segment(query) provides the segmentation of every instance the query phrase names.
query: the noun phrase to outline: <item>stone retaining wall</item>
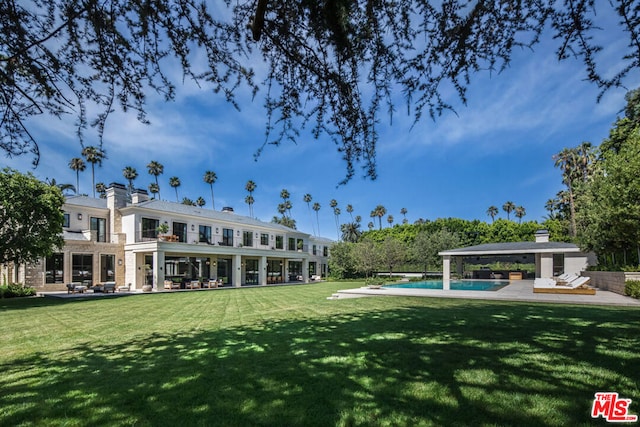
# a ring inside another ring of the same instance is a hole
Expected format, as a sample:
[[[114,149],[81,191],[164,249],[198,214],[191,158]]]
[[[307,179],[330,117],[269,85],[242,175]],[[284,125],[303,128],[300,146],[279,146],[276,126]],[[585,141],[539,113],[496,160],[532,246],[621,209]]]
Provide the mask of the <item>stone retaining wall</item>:
[[[640,280],[640,272],[615,272],[593,271],[582,271],[582,276],[590,277],[591,281],[590,285],[594,286],[601,290],[610,291],[621,295],[625,295],[624,290],[626,280]]]

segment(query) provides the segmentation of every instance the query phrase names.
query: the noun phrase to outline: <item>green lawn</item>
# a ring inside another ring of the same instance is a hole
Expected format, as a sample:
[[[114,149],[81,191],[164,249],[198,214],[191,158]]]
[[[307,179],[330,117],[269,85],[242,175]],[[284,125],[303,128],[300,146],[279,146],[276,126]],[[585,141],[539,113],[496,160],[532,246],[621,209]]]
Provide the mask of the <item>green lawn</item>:
[[[595,391],[615,391],[632,400],[631,413],[640,414],[640,313],[639,309],[392,297],[326,300],[335,290],[355,285],[327,283],[302,286],[225,290],[62,301],[39,298],[0,301],[0,425],[241,425],[591,425],[590,410]]]

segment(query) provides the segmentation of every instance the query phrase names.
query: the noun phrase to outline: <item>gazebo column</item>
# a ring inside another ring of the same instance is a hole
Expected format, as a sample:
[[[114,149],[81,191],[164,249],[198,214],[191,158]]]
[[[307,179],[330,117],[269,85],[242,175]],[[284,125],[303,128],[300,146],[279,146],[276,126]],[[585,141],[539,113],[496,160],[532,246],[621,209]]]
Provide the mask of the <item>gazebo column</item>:
[[[541,253],[539,260],[540,276],[538,277],[545,278],[549,278],[553,277],[553,253]]]
[[[462,278],[464,272],[463,269],[463,258],[459,256],[455,258],[456,264],[456,272],[458,276],[458,278]]]
[[[443,255],[443,290],[450,290],[450,272],[451,256],[449,255]]]

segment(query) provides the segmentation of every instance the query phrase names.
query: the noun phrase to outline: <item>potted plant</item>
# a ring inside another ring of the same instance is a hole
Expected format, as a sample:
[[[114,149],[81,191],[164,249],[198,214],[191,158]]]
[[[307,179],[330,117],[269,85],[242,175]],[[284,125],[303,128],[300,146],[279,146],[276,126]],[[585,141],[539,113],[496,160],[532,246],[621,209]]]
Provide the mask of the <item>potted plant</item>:
[[[164,240],[165,235],[168,233],[169,229],[169,227],[167,223],[163,223],[159,225],[156,230],[159,235],[160,238]]]

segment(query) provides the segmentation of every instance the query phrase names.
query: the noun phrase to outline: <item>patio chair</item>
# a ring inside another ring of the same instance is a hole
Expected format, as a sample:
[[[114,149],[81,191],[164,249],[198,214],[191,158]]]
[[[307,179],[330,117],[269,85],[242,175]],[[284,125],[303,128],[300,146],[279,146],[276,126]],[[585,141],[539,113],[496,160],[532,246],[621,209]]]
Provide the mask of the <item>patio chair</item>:
[[[186,286],[187,288],[192,289],[196,289],[200,288],[200,282],[197,280],[191,280]]]

